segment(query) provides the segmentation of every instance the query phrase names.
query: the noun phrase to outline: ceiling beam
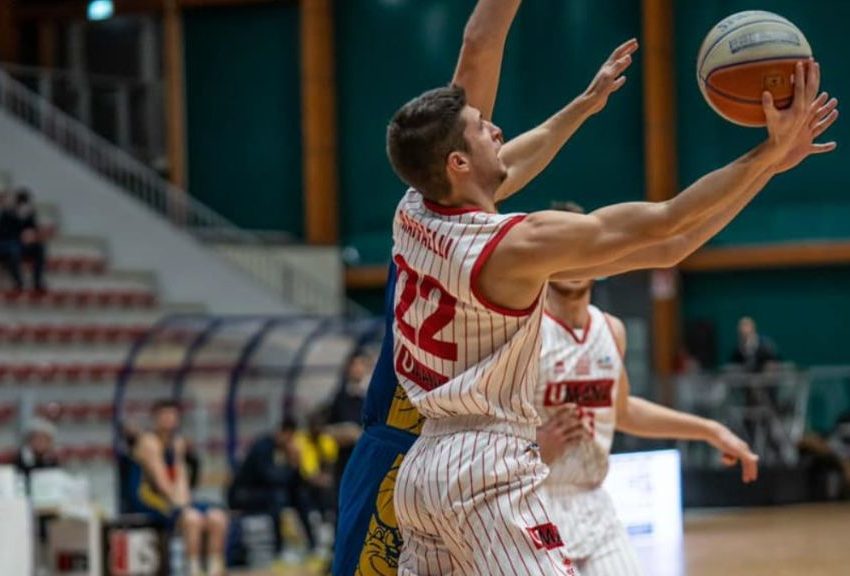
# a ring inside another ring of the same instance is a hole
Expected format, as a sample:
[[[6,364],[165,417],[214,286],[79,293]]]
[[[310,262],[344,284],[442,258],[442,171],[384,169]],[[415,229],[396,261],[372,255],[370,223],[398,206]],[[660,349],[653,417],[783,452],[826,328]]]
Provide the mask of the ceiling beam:
[[[813,241],[753,246],[734,246],[719,248],[705,248],[686,259],[681,265],[682,271],[695,272],[766,269],[844,265],[850,265],[850,241],[818,242]]]

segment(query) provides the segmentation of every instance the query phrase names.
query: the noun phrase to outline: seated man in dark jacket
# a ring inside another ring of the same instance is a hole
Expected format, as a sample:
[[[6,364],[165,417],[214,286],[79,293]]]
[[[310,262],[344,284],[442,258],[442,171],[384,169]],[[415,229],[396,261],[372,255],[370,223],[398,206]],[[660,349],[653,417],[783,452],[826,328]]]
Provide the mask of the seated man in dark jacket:
[[[23,290],[21,271],[21,265],[20,222],[10,195],[6,192],[0,190],[0,260],[10,279],[15,290]]]
[[[230,508],[248,513],[268,513],[272,518],[275,534],[275,544],[278,551],[282,549],[282,537],[280,531],[280,514],[288,506],[297,507],[297,502],[293,501],[300,485],[299,466],[300,456],[294,439],[296,428],[295,421],[285,419],[274,433],[262,436],[256,439],[249,449],[248,453],[236,473],[228,494]]]
[[[43,231],[39,226],[37,212],[30,191],[25,188],[19,188],[15,195],[15,212],[18,220],[19,232],[19,238],[21,249],[21,258],[32,265],[32,288],[36,291],[40,292],[45,290],[43,274],[46,258],[46,254]]]

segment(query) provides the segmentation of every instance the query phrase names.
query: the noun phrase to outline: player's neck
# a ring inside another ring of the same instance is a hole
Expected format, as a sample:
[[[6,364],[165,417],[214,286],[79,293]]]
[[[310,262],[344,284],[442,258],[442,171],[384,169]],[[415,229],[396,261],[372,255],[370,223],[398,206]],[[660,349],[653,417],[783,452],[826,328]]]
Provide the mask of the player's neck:
[[[482,187],[474,183],[463,184],[455,184],[452,195],[447,201],[446,206],[459,208],[466,207],[475,207],[483,211],[491,213],[498,213],[495,203],[494,194]]]
[[[590,292],[577,298],[570,298],[558,293],[557,291],[550,289],[547,298],[546,305],[546,309],[549,314],[568,326],[575,329],[582,329],[586,327],[590,314],[589,310],[590,300]]]

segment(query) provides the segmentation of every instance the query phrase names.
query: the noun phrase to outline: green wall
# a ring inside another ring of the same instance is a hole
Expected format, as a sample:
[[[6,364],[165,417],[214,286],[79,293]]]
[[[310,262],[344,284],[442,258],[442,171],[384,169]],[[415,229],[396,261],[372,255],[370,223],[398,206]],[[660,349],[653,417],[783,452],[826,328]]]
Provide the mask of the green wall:
[[[189,189],[191,194],[242,227],[289,232],[297,237],[303,236],[298,15],[297,4],[274,5],[186,10],[184,22],[188,149]]]
[[[450,82],[460,46],[464,24],[475,4],[473,0],[400,0],[391,4],[381,0],[352,0],[336,3],[340,138],[341,224],[344,243],[357,249],[363,263],[386,262],[391,244],[391,219],[404,185],[394,176],[385,155],[385,127],[394,110],[424,90]],[[499,98],[494,118],[509,138],[541,122],[584,89],[608,54],[621,42],[640,33],[640,0],[573,0],[569,2],[524,2],[509,38]],[[600,116],[591,120],[545,173],[525,193],[507,203],[504,210],[533,210],[547,207],[551,199],[573,199],[592,207],[643,196],[640,63],[631,72],[628,84]]]
[[[752,316],[757,323],[760,331],[774,340],[783,359],[803,365],[830,364],[850,364],[850,274],[850,268],[846,267],[691,274],[686,276],[684,286],[684,314],[686,321],[708,319],[714,323],[718,346],[718,356],[721,362],[727,361],[736,344],[736,321],[743,315]]]
[[[742,315],[753,315],[763,331],[774,339],[785,358],[803,365],[841,363],[850,363],[850,350],[843,344],[850,341],[850,268],[823,268],[686,275],[683,283],[685,320],[708,319],[715,323],[719,358],[725,361],[735,344],[736,320]],[[822,88],[841,98],[850,94],[850,79],[845,72],[844,24],[850,20],[850,3],[825,0],[764,0],[756,6],[743,0],[708,0],[693,2],[676,2],[676,57],[680,180],[683,185],[742,153],[763,138],[763,130],[741,128],[721,120],[702,99],[695,78],[695,60],[702,39],[711,26],[729,14],[754,7],[779,13],[797,24],[807,36],[823,69]],[[850,174],[846,144],[842,143],[835,154],[808,159],[802,167],[774,179],[760,196],[711,244],[718,245],[850,238]],[[841,140],[846,133],[846,121],[839,119],[829,136]]]

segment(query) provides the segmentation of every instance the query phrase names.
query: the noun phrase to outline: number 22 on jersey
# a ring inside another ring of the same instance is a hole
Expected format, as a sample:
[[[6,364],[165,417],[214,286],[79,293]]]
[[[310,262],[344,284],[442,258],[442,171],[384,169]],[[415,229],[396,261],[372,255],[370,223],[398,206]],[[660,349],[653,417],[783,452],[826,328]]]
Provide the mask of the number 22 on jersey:
[[[416,359],[406,346],[407,344],[432,356],[435,361],[444,361],[455,362],[459,356],[457,343],[439,339],[437,335],[455,319],[457,299],[448,292],[437,279],[427,275],[421,275],[412,268],[400,254],[393,257],[397,266],[398,280],[400,291],[394,314],[399,333],[405,340],[397,354],[396,363],[397,372],[426,390],[430,390],[448,381],[447,377]],[[432,302],[436,294],[436,307],[417,327],[410,323],[406,317],[419,298]]]

